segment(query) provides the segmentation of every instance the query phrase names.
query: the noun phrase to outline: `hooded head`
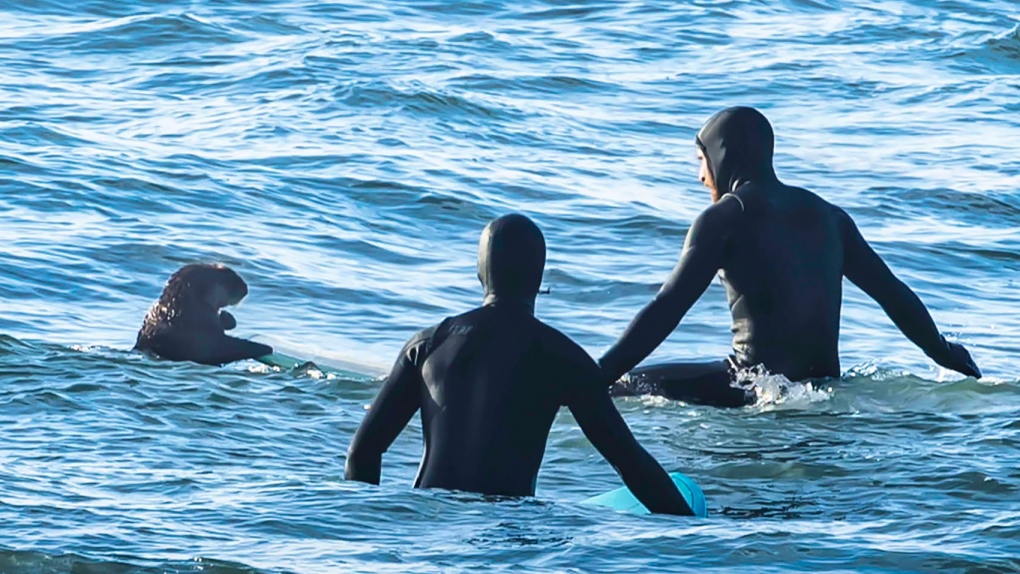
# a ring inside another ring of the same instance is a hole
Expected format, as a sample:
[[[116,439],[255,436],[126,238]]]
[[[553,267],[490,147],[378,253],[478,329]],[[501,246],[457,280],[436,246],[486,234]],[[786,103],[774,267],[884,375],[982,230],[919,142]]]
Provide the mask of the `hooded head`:
[[[495,219],[486,226],[481,235],[478,252],[478,276],[485,290],[486,304],[498,300],[517,300],[533,307],[542,279],[546,255],[546,246],[542,232],[535,223],[525,216],[518,214],[510,214]]]
[[[744,107],[733,107],[724,110],[711,117],[697,134],[696,143],[707,163],[713,185],[703,176],[702,180],[713,189],[713,200],[718,201],[724,195],[749,182],[771,182],[777,180],[773,167],[774,135],[772,127],[766,117],[754,108]]]

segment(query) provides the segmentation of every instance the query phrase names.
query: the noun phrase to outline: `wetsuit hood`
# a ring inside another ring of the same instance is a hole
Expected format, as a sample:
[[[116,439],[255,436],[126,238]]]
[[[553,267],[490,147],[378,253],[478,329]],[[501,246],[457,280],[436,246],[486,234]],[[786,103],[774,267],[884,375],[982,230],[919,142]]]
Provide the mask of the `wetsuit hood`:
[[[774,132],[767,118],[756,109],[747,107],[732,107],[717,113],[708,120],[697,135],[696,142],[707,159],[720,197],[735,190],[747,182],[766,183],[777,181],[773,166]]]
[[[541,284],[546,255],[546,247],[543,234],[536,224],[524,215],[510,214],[491,221],[482,232],[478,252],[478,276],[485,290],[485,303],[490,304],[500,301],[518,301],[532,310]]]

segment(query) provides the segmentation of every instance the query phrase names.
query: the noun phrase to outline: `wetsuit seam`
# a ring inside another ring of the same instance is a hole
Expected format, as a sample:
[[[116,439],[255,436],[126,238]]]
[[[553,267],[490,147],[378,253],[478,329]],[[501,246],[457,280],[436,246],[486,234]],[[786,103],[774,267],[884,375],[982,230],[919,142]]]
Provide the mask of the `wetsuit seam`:
[[[731,197],[737,200],[741,207],[742,212],[746,214],[746,207],[743,201],[739,196],[735,195],[732,193],[726,195],[726,197]]]

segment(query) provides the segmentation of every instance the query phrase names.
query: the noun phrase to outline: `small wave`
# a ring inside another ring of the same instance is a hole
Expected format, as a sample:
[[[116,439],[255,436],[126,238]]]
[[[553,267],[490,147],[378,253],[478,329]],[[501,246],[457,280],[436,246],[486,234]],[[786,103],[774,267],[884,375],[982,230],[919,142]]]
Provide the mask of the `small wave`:
[[[994,52],[1015,60],[1020,64],[1020,24],[1004,35],[989,40],[986,45]]]
[[[170,561],[160,564],[145,559],[129,557],[112,560],[94,559],[71,553],[56,554],[0,548],[0,572],[7,574],[23,574],[45,572],[60,572],[93,573],[116,572],[122,574],[159,574],[165,572],[217,574],[249,574],[261,572],[256,569],[243,564],[198,557],[184,561]]]
[[[605,13],[616,7],[615,3],[605,3],[603,4],[593,3],[582,5],[541,9],[525,12],[518,16],[524,20],[562,20],[579,21],[604,19],[610,17]]]
[[[587,78],[563,75],[519,76],[509,78],[503,78],[486,74],[472,73],[452,79],[450,83],[457,86],[488,93],[495,93],[514,92],[524,94],[542,93],[563,97],[574,94],[581,94],[616,93],[622,88],[615,84]]]
[[[21,46],[37,44],[51,48],[55,47],[73,49],[77,53],[108,53],[112,51],[141,50],[191,43],[233,43],[247,40],[246,36],[226,26],[188,13],[164,14],[146,14],[113,19],[71,22],[56,26],[27,26],[21,33]]]
[[[14,122],[0,130],[0,137],[5,141],[16,141],[25,144],[38,147],[51,145],[57,148],[65,148],[88,147],[93,143],[63,126],[48,126],[34,123]],[[31,114],[31,109],[20,110]]]
[[[406,111],[444,118],[452,114],[482,118],[488,121],[497,120],[507,120],[524,115],[519,110],[476,103],[464,97],[432,89],[416,82],[406,88],[402,88],[389,83],[374,80],[366,82],[356,82],[343,88],[338,95],[338,100],[351,107],[358,108],[394,107]]]
[[[865,364],[848,370],[840,380],[832,383],[839,389],[837,410],[846,410],[862,413],[888,413],[899,412],[955,414],[1006,412],[1016,408],[1020,394],[1020,382],[989,377],[978,380],[968,377],[951,380],[932,380],[895,370]]]
[[[4,334],[0,334],[0,355],[14,354],[20,350],[28,349],[29,345],[12,336]]]
[[[982,70],[995,73],[1016,73],[1020,67],[1020,24],[1005,33],[992,37],[977,46],[973,46],[949,54],[950,59],[967,68],[976,67]]]

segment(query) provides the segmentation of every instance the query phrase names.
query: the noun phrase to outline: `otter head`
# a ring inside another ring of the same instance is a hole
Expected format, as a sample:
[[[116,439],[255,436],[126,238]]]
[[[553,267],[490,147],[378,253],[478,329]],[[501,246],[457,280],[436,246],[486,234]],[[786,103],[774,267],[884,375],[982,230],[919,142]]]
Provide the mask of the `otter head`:
[[[247,284],[236,272],[220,264],[190,264],[181,268],[170,277],[159,301],[165,306],[185,312],[191,309],[202,308],[215,311],[225,307],[235,305],[245,298],[248,292]]]
[[[225,331],[236,327],[236,320],[221,308],[237,304],[247,296],[248,288],[243,279],[233,270],[218,264],[191,264],[181,268],[170,277],[158,301],[152,305],[136,338],[135,349],[171,360],[195,362],[212,365],[222,365],[233,361],[263,356],[273,352],[270,346],[225,336]]]

